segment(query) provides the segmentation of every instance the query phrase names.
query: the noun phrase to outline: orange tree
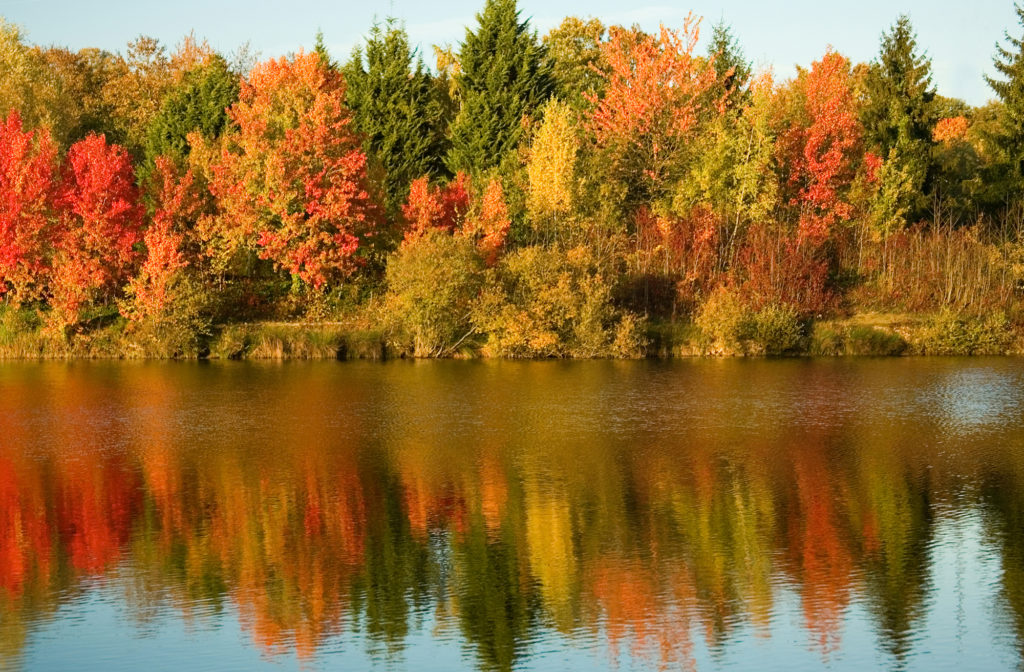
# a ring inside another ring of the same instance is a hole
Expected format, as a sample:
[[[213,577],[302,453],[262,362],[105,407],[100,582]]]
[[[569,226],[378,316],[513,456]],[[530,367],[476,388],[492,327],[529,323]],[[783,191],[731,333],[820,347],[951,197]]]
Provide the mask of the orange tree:
[[[358,264],[357,251],[377,231],[379,211],[367,188],[366,157],[351,127],[351,114],[345,105],[345,87],[342,75],[328,68],[316,53],[300,53],[293,57],[258,63],[242,86],[238,102],[228,110],[234,128],[224,136],[219,152],[210,165],[210,188],[218,204],[218,213],[203,224],[216,254],[250,250],[316,289],[348,277]]]

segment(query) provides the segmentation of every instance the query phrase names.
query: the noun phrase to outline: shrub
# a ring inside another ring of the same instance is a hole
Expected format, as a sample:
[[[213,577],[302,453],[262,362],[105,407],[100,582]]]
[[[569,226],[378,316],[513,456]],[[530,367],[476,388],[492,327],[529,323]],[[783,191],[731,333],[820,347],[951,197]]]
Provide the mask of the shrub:
[[[733,290],[724,286],[720,286],[714,290],[698,311],[695,322],[702,332],[709,348],[714,354],[745,354],[747,345],[753,334],[754,328],[752,317],[737,293]]]
[[[438,231],[433,231],[407,241],[390,257],[386,274],[388,290],[385,305],[391,339],[399,349],[408,349],[417,357],[450,355],[474,335],[474,325],[471,319],[471,308],[479,294],[483,279],[483,262],[472,240]]]
[[[145,356],[166,358],[197,357],[206,354],[213,329],[214,318],[219,312],[219,300],[215,292],[205,283],[190,273],[177,273],[170,282],[167,302],[159,311],[146,314],[133,310],[130,302],[123,302],[122,310],[135,318],[131,326],[131,333]]]
[[[612,301],[612,275],[588,249],[582,247],[566,250],[532,245],[506,256],[492,275],[474,313],[479,330],[488,335],[484,350],[487,355],[505,357],[577,357],[581,358],[639,356],[644,348],[641,321],[631,314],[616,308]]]
[[[795,351],[800,344],[803,337],[803,326],[796,311],[790,306],[773,304],[764,307],[753,316],[752,323],[752,340],[766,355],[781,355]]]
[[[903,353],[907,347],[906,341],[897,333],[869,326],[852,326],[847,335],[845,352],[850,355],[873,356],[897,356]]]
[[[934,355],[977,355],[1005,353],[1011,344],[1013,335],[1008,321],[1004,313],[996,313],[983,317],[966,316],[946,309],[930,321],[919,333],[916,344],[923,354]]]

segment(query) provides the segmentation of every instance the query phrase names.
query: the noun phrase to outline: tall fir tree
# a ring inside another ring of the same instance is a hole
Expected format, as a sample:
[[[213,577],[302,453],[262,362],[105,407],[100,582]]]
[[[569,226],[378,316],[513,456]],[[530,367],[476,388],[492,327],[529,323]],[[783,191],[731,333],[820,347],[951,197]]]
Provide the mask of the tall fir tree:
[[[212,56],[206,64],[195,67],[186,74],[181,83],[166,96],[159,110],[148,127],[145,146],[145,159],[142,169],[143,175],[150,175],[154,169],[156,157],[166,156],[176,161],[182,161],[190,152],[189,133],[198,132],[207,140],[217,138],[225,131],[229,123],[227,110],[238,98],[240,86],[238,75],[231,71],[226,61],[221,56]]]
[[[382,25],[374,25],[363,49],[357,47],[343,71],[347,84],[347,102],[354,114],[353,120],[354,128],[363,138],[363,146],[371,162],[371,172],[378,172],[388,214],[395,216],[408,193],[410,182],[424,175],[435,177],[447,175],[444,160],[448,147],[446,135],[449,118],[441,87],[437,86],[416,51],[410,48],[407,34],[392,18]]]
[[[926,215],[933,176],[931,132],[935,122],[933,101],[936,95],[931,78],[931,60],[918,52],[915,34],[908,16],[902,14],[887,33],[883,33],[878,59],[869,65],[864,81],[864,101],[860,114],[868,149],[877,153],[883,160],[879,180],[879,189],[872,205],[873,220],[883,232],[896,230]]]
[[[545,49],[539,42],[535,33],[530,31],[528,21],[521,21],[515,0],[487,0],[484,10],[477,16],[478,26],[476,32],[468,30],[460,51],[461,71],[457,78],[461,108],[452,125],[451,132],[452,145],[447,161],[450,170],[478,173],[496,166],[519,145],[524,136],[523,117],[536,114],[540,106],[553,94],[554,84]]]
[[[729,107],[736,107],[746,100],[748,96],[747,88],[750,82],[752,74],[751,64],[746,59],[737,39],[724,21],[720,21],[713,27],[711,40],[708,46],[708,57],[712,59],[719,83],[716,93],[723,98]]]
[[[336,62],[331,57],[325,42],[324,34],[322,30],[318,30],[315,36],[314,51],[320,58],[326,68],[332,70],[336,70],[338,66]]]
[[[1012,189],[1019,189],[1020,182],[1024,177],[1024,38],[1018,39],[1006,32],[1004,36],[1008,46],[996,45],[997,52],[994,61],[994,67],[1004,79],[998,79],[986,76],[986,81],[1003,104],[1000,133],[994,138],[1004,153]],[[1020,24],[1024,27],[1024,7],[1015,2],[1015,10]]]

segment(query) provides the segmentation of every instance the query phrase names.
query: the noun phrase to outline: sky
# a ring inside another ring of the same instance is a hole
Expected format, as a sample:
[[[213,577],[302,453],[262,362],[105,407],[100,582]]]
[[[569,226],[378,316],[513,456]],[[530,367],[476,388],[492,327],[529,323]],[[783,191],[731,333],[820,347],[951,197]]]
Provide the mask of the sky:
[[[1017,22],[1012,0],[861,0],[842,4],[828,0],[736,0],[729,2],[654,0],[653,5],[640,2],[628,8],[621,0],[518,0],[522,14],[541,35],[568,15],[595,17],[607,24],[635,24],[652,31],[661,23],[679,28],[690,11],[702,18],[705,37],[720,19],[729,24],[748,58],[759,68],[771,67],[779,80],[793,76],[797,64],[806,66],[819,58],[830,45],[856,62],[872,60],[878,50],[880,36],[902,12],[908,14],[918,35],[918,43],[932,60],[934,82],[940,94],[961,98],[977,106],[993,97],[982,75],[993,75],[992,57],[1006,30],[1018,38],[1024,30]],[[418,0],[312,0],[225,2],[213,0],[0,0],[0,15],[24,28],[31,43],[79,48],[90,46],[117,51],[137,35],[152,35],[171,47],[191,31],[227,54],[246,42],[265,59],[312,47],[317,29],[322,30],[333,57],[344,61],[375,21],[393,15],[404,22],[412,42],[431,58],[432,44],[458,44],[482,7],[484,0],[442,0],[429,3]]]

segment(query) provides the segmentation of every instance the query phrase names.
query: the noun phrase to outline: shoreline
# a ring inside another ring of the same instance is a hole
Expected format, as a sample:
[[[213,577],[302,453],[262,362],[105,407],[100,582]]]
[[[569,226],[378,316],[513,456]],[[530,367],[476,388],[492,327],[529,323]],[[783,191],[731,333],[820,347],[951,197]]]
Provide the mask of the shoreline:
[[[754,337],[741,337],[730,340],[711,339],[690,321],[647,323],[645,345],[631,357],[506,357],[487,355],[485,348],[468,348],[445,357],[417,357],[410,350],[391,343],[384,332],[360,328],[344,322],[248,322],[220,325],[211,335],[185,347],[161,340],[158,334],[128,331],[121,325],[108,326],[65,337],[41,330],[4,335],[0,340],[0,361],[89,360],[342,360],[446,359],[570,360],[609,359],[834,358],[839,357],[979,356],[1024,356],[1024,326],[944,315],[913,315],[886,313],[859,313],[845,318],[816,320],[805,323],[796,342],[780,351]]]

